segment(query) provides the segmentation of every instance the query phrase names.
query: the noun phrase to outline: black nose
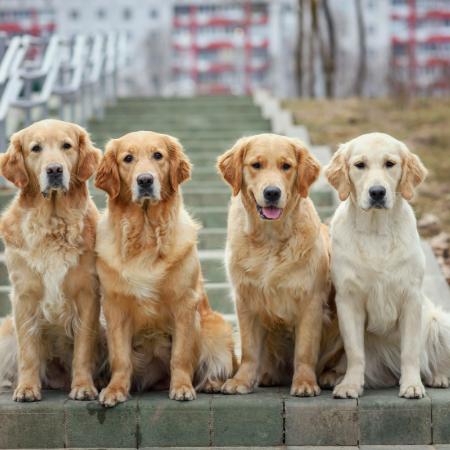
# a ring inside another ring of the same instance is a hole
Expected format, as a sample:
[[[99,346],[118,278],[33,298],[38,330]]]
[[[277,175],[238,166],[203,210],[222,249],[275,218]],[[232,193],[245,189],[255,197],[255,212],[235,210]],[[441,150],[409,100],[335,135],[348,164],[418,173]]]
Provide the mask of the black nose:
[[[60,164],[49,164],[46,169],[48,175],[52,177],[53,178],[57,178],[62,176],[63,172],[63,166]]]
[[[143,188],[147,188],[149,187],[153,184],[154,180],[154,176],[150,174],[142,174],[137,177],[137,182],[139,186]]]
[[[386,188],[382,186],[374,186],[369,189],[369,194],[372,199],[376,201],[380,201],[384,199],[386,195]]]
[[[266,187],[263,192],[264,197],[266,200],[270,202],[274,202],[278,201],[281,196],[281,189],[277,187]]]

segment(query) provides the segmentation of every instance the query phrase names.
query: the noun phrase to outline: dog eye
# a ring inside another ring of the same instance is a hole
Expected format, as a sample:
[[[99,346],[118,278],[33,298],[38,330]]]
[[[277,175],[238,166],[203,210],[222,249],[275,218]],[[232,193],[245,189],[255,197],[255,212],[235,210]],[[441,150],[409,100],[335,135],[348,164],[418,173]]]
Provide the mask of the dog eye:
[[[360,163],[355,164],[355,166],[359,169],[363,169],[365,168],[365,164],[362,162]]]
[[[124,159],[125,160],[123,161],[128,163],[132,161],[133,157],[131,155],[127,155]]]
[[[157,160],[163,159],[161,158],[163,157],[162,154],[157,152],[157,153],[154,154],[154,158]]]
[[[395,164],[395,163],[391,161],[387,161],[386,163],[386,167],[390,168],[396,165]]]
[[[251,165],[253,166],[252,167],[256,169],[260,169],[261,167],[260,163],[255,163]]]
[[[35,145],[32,149],[33,152],[40,152],[41,149],[39,145]]]
[[[72,147],[70,143],[65,143],[63,146],[64,149],[70,149]]]
[[[283,170],[287,170],[291,168],[292,167],[288,164],[287,163],[283,164],[282,168]]]

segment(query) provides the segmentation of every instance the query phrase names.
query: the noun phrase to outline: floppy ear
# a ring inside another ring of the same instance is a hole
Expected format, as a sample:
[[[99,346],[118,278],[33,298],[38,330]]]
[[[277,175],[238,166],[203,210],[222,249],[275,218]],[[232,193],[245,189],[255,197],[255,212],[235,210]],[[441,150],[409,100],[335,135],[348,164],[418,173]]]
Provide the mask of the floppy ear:
[[[1,155],[0,164],[0,169],[1,173],[6,179],[14,184],[18,188],[22,188],[28,185],[29,181],[29,178],[24,165],[24,159],[21,140],[22,136],[22,131],[19,131],[11,137],[10,145],[5,154]]]
[[[120,191],[120,180],[116,158],[116,141],[112,139],[108,143],[106,147],[105,152],[98,168],[94,183],[94,186],[106,192],[109,196],[112,199],[116,198]]]
[[[319,161],[316,160],[309,151],[303,142],[296,138],[292,138],[292,139],[297,156],[298,165],[297,184],[297,189],[302,198],[307,198],[309,193],[309,188],[319,177],[321,167]]]
[[[403,151],[402,174],[400,182],[400,191],[403,198],[408,201],[412,199],[414,194],[414,189],[423,182],[428,172],[421,162],[418,156],[410,152],[410,151],[402,142],[401,147]]]
[[[77,173],[78,181],[83,182],[87,181],[95,172],[100,162],[102,154],[100,150],[94,147],[89,137],[89,134],[81,127],[76,125],[79,136],[79,154],[78,169]]]
[[[346,144],[342,144],[334,155],[329,165],[324,168],[324,174],[328,181],[338,192],[339,198],[341,201],[345,201],[350,195],[350,181],[347,160],[348,143]]]
[[[178,192],[178,186],[191,177],[191,172],[192,166],[184,152],[183,148],[178,139],[168,135],[164,135],[164,139],[168,148],[170,161],[170,182],[174,192]]]
[[[240,191],[242,183],[243,169],[243,162],[245,150],[250,141],[249,137],[243,137],[238,140],[232,149],[229,150],[218,158],[217,166],[223,178],[232,188],[233,192],[233,196],[236,196]]]

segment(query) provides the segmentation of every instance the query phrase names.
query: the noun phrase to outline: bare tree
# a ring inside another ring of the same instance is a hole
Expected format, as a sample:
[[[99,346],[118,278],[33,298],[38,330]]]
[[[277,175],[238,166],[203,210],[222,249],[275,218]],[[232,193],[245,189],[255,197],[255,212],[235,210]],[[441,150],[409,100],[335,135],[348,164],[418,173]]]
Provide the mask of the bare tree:
[[[322,51],[322,56],[324,68],[325,75],[326,91],[326,96],[330,98],[334,96],[334,82],[336,66],[336,43],[335,28],[333,19],[328,4],[328,0],[323,0],[323,8],[327,27],[328,41],[328,54],[325,54],[325,51]]]
[[[315,67],[314,63],[315,59],[315,42],[318,34],[317,11],[317,7],[316,0],[310,0],[311,23],[311,27],[309,39],[309,75],[308,77],[309,95],[311,98],[315,97],[315,91],[314,87],[315,81]]]
[[[304,4],[303,0],[298,0],[298,34],[296,54],[296,66],[297,88],[298,96],[303,97],[303,52],[304,30]]]
[[[355,91],[356,95],[361,96],[363,92],[364,82],[366,74],[366,41],[364,21],[361,0],[355,0],[356,11],[357,15],[358,28],[359,46],[359,62],[357,75],[355,87]]]

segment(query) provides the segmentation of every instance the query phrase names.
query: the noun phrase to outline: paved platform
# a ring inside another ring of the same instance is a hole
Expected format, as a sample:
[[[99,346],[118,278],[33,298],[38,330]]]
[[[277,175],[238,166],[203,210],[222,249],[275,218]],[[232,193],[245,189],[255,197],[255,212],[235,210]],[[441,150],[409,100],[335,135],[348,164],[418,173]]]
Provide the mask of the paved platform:
[[[450,443],[450,390],[427,389],[427,397],[418,401],[398,398],[398,388],[365,392],[359,400],[332,399],[331,391],[325,391],[317,398],[291,398],[288,388],[256,388],[254,393],[243,396],[208,395],[200,393],[194,402],[176,402],[168,398],[168,392],[149,392],[133,395],[130,400],[111,409],[105,409],[97,401],[79,402],[68,399],[67,393],[55,391],[44,391],[42,401],[28,404],[12,402],[12,391],[4,391],[0,397],[0,448],[136,448],[159,447],[243,447],[312,446],[428,445]]]

